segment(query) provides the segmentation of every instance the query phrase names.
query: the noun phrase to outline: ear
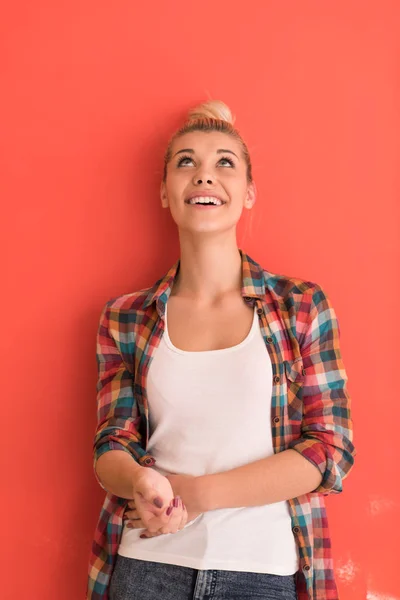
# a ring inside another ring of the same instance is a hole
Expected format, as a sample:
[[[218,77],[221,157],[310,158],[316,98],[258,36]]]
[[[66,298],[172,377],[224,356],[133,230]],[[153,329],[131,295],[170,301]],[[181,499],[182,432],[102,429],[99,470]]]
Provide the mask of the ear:
[[[253,180],[248,186],[244,207],[248,209],[251,209],[255,203],[257,195],[257,191],[255,182]]]
[[[161,203],[163,208],[168,208],[169,205],[166,190],[166,186],[164,181],[162,181],[161,184],[160,189],[160,193]]]

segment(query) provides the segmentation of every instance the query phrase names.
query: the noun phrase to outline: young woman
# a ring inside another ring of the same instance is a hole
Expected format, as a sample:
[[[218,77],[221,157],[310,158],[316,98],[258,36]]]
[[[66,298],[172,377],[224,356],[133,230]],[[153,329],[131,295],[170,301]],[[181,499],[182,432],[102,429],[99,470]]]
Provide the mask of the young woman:
[[[330,300],[318,283],[267,271],[236,245],[236,227],[243,210],[251,210],[257,197],[247,147],[233,123],[230,111],[222,102],[210,101],[192,110],[182,128],[175,133],[167,147],[161,193],[162,206],[169,209],[179,231],[180,259],[151,287],[111,299],[102,310],[97,338],[98,386],[98,423],[94,443],[94,467],[97,480],[107,494],[101,511],[90,557],[87,600],[232,600],[263,599],[336,600],[338,596],[334,575],[324,495],[342,492],[342,482],[352,467],[355,455],[347,380],[339,345],[339,324]]]

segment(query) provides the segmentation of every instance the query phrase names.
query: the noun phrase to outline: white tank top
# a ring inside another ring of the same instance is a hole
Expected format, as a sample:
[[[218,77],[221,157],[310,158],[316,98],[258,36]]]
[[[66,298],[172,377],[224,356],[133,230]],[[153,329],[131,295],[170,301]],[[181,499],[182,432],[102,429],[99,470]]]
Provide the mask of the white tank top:
[[[272,365],[262,335],[255,307],[251,330],[243,341],[235,346],[217,350],[192,352],[176,348],[169,339],[166,309],[164,334],[150,364],[147,382],[149,409],[150,433],[148,449],[157,461],[153,468],[162,474],[179,473],[197,476],[228,470],[274,454],[271,426]],[[118,553],[127,557],[178,565],[199,569],[218,569],[290,575],[298,571],[298,555],[287,502],[283,501],[263,506],[218,509],[201,514],[178,532],[145,539],[139,537],[144,529],[130,529],[124,526]]]

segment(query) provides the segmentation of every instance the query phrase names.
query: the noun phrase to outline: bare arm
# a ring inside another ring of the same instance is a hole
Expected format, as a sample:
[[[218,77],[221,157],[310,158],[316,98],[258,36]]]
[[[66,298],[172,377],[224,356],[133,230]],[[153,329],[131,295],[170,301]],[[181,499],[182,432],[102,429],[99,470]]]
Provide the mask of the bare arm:
[[[200,499],[202,512],[223,508],[231,508],[249,506],[259,506],[290,499],[315,490],[321,482],[322,476],[319,470],[299,453],[291,448],[274,455],[228,471],[198,477],[194,483],[196,487],[196,496]]]
[[[135,477],[142,469],[146,468],[139,465],[133,457],[125,451],[119,450],[112,450],[103,454],[98,458],[95,469],[96,475],[103,488],[109,492],[123,498],[129,499],[133,498],[134,485]]]

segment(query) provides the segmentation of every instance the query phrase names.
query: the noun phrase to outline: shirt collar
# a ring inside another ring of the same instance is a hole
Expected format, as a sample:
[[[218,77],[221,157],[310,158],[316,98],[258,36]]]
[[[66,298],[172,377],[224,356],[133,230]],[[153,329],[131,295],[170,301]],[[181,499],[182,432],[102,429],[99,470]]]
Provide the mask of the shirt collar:
[[[263,299],[265,296],[265,283],[264,270],[260,265],[241,249],[239,248],[242,261],[242,286],[241,291],[243,298],[249,301],[257,299]],[[165,311],[165,305],[171,292],[174,281],[178,273],[180,265],[180,259],[178,259],[169,269],[149,290],[143,304],[143,308],[146,308],[155,301],[159,314],[163,315]]]

